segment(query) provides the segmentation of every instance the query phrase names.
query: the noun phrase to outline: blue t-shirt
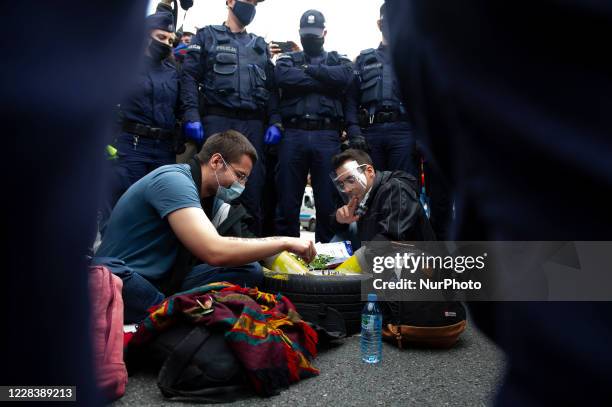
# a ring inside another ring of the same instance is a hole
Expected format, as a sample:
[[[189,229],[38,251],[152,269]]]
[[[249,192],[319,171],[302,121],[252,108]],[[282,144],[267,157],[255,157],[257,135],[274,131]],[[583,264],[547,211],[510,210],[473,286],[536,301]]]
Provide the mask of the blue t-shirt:
[[[118,201],[111,214],[103,240],[96,254],[96,258],[107,257],[123,260],[129,268],[141,275],[154,280],[165,276],[172,268],[178,251],[179,243],[166,218],[171,213],[179,209],[191,207],[202,208],[197,189],[192,177],[189,165],[185,164],[163,166],[153,171],[131,186]]]

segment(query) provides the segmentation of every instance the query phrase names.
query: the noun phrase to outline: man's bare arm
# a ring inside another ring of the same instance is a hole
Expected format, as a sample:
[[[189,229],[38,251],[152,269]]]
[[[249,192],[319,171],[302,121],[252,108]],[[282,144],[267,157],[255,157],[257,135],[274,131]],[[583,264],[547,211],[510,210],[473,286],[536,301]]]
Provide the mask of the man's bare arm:
[[[184,208],[173,212],[167,216],[172,229],[178,238],[191,253],[207,264],[214,266],[237,266],[260,260],[276,254],[284,250],[290,251],[298,255],[308,262],[312,261],[316,255],[316,251],[311,241],[287,237],[281,237],[254,239],[233,238],[220,236],[201,208]]]

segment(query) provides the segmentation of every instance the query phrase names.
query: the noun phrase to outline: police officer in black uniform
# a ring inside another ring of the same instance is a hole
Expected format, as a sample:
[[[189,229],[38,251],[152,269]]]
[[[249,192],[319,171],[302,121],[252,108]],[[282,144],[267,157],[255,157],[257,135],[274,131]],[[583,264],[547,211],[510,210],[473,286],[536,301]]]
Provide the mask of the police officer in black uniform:
[[[273,78],[274,68],[266,41],[261,37],[246,31],[246,26],[251,23],[255,15],[257,3],[264,0],[227,0],[228,18],[224,24],[207,26],[199,30],[192,39],[187,51],[182,68],[182,94],[186,105],[185,126],[186,136],[201,144],[204,140],[204,134],[210,135],[232,129],[244,134],[254,146],[260,158],[255,165],[240,201],[254,219],[254,233],[261,235],[262,212],[261,205],[265,175],[263,159],[264,122],[272,123],[272,131],[279,131],[281,119],[277,112],[278,97]]]
[[[103,209],[103,217],[108,216],[109,210],[126,190],[134,183],[151,171],[161,166],[175,163],[176,127],[177,120],[181,115],[182,107],[179,96],[179,75],[174,64],[167,59],[171,53],[171,45],[174,39],[174,31],[173,14],[159,11],[147,17],[146,24],[148,35],[145,61],[133,88],[129,93],[129,97],[119,105],[120,131],[113,144],[117,151],[117,158],[113,163],[113,175],[109,206]]]
[[[281,93],[280,111],[286,131],[280,142],[278,153],[279,163],[277,167],[278,208],[276,226],[278,235],[299,236],[299,214],[307,177],[310,170],[317,214],[316,241],[327,242],[334,236],[327,215],[336,210],[333,199],[334,187],[329,176],[332,171],[331,160],[333,156],[340,152],[340,132],[343,128],[344,110],[344,99],[353,77],[353,69],[351,61],[334,51],[326,52],[323,47],[326,33],[324,16],[320,11],[308,10],[302,16],[300,22],[300,36],[304,51],[292,52],[280,56],[276,65],[276,81]],[[265,142],[274,142],[267,137]]]
[[[385,27],[385,4],[380,9],[379,29],[382,33],[382,41],[377,49],[367,49],[361,52],[355,63],[355,82],[351,88],[347,102],[347,130],[350,142],[351,148],[368,149],[375,166],[378,170],[387,171],[402,170],[417,177],[417,168],[415,160],[415,140],[405,107],[402,101],[399,88],[392,64]]]

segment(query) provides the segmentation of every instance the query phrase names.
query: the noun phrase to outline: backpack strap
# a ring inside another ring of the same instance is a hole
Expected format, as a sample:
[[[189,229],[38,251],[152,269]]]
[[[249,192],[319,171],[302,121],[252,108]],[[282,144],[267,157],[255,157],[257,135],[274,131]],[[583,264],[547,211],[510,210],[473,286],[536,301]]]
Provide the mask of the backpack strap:
[[[176,384],[186,368],[188,368],[193,358],[200,349],[211,336],[210,331],[202,326],[195,326],[187,336],[176,346],[172,352],[166,359],[158,375],[158,386],[165,398],[178,398],[196,400],[199,402],[210,402],[214,403],[223,402],[231,402],[236,400],[236,396],[244,387],[240,385],[230,385],[221,387],[205,388],[198,390],[181,390],[176,388]]]
[[[174,265],[173,265],[169,279],[162,285],[162,290],[167,297],[180,291],[183,282],[185,278],[195,264],[195,258],[191,252],[178,240],[179,247]],[[202,183],[201,172],[201,164],[197,156],[194,156],[189,162],[191,173],[199,196],[201,196],[201,187]]]
[[[209,331],[204,329],[199,326],[195,326],[183,339],[166,359],[160,370],[158,378],[158,386],[165,397],[173,397],[182,395],[182,391],[175,389],[175,384],[198,350],[210,335]]]

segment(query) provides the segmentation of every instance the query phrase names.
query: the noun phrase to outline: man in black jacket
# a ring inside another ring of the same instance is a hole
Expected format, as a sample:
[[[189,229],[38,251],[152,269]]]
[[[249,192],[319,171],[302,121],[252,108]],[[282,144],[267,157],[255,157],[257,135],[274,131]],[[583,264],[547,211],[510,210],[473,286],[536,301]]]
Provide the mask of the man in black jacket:
[[[336,173],[331,175],[346,204],[340,207],[332,216],[332,224],[336,232],[340,234],[347,232],[349,225],[356,223],[358,237],[361,242],[374,240],[409,241],[435,240],[434,234],[418,198],[416,178],[404,171],[376,171],[368,154],[360,150],[350,149],[335,156],[332,163]]]

